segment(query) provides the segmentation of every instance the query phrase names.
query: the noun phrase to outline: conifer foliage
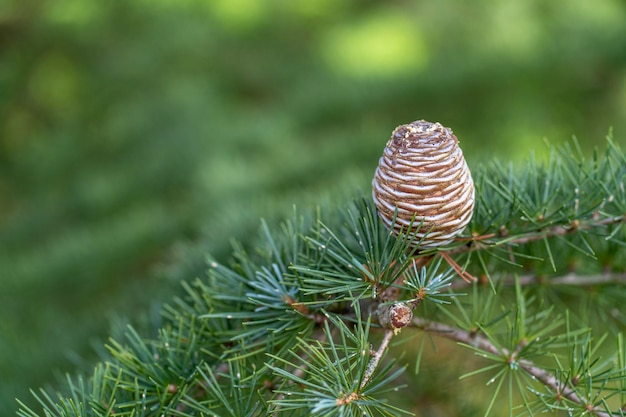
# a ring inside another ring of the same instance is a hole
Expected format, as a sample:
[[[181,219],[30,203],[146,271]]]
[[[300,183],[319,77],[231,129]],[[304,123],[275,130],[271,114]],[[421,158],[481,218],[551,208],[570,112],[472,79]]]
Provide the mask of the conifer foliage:
[[[601,415],[626,415],[626,351],[622,335],[626,317],[623,307],[625,274],[626,156],[609,138],[605,152],[585,158],[574,143],[552,151],[549,161],[541,165],[532,159],[523,167],[508,166],[496,161],[472,169],[476,187],[476,209],[466,233],[444,247],[419,251],[414,237],[401,233],[396,238],[380,221],[370,197],[359,198],[347,206],[303,214],[296,212],[276,230],[263,222],[261,242],[249,251],[236,244],[231,265],[222,265],[209,258],[207,275],[185,285],[186,295],[163,308],[165,323],[155,338],[145,338],[129,327],[125,340],[110,340],[109,353],[90,376],[68,377],[67,388],[56,394],[38,390],[39,409],[22,406],[19,416],[391,416],[419,414],[421,405],[391,401],[396,390],[413,390],[406,375],[419,371],[422,343],[403,343],[408,350],[418,346],[415,364],[391,354],[389,348],[402,340],[449,339],[457,343],[456,349],[473,351],[480,359],[473,370],[457,374],[463,383],[485,382],[487,395],[479,415]],[[479,279],[472,283],[461,280],[458,274],[468,274]]]

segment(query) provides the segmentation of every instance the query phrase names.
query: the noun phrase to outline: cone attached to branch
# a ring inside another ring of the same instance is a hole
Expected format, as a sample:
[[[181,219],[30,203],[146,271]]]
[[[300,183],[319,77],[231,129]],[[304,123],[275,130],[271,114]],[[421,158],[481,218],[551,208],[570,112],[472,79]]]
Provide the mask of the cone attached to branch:
[[[432,123],[422,120],[398,126],[393,132],[380,159],[373,181],[373,198],[379,214],[384,223],[395,233],[402,231],[415,237],[420,248],[434,248],[451,242],[470,222],[474,207],[474,184],[457,139],[451,130],[438,123]],[[397,209],[397,218],[393,221]]]

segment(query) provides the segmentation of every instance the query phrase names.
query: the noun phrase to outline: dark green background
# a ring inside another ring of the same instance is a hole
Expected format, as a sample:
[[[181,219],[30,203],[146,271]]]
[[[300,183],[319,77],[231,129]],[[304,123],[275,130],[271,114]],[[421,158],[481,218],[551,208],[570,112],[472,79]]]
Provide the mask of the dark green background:
[[[27,389],[55,383],[57,373],[88,369],[115,323],[128,321],[144,327],[158,322],[158,306],[178,291],[178,281],[201,275],[207,251],[226,261],[232,237],[248,242],[256,233],[260,216],[273,221],[291,210],[293,204],[308,209],[323,201],[341,202],[360,192],[369,193],[369,181],[386,141],[395,125],[422,118],[443,123],[455,130],[471,167],[497,156],[505,160],[523,160],[532,149],[539,158],[546,157],[544,139],[560,144],[575,134],[588,152],[613,126],[617,142],[624,142],[626,126],[626,6],[619,0],[503,1],[476,0],[471,2],[437,0],[387,2],[346,0],[259,1],[255,0],[107,0],[7,0],[0,7],[0,415],[12,414],[17,407],[14,398],[28,399]]]

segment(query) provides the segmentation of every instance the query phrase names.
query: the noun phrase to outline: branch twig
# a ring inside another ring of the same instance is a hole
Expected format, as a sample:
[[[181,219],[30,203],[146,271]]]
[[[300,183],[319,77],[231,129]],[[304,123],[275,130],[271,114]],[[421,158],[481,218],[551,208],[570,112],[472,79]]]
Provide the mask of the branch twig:
[[[369,362],[360,386],[361,389],[366,386],[369,381],[374,373],[384,353],[387,348],[390,341],[394,334],[394,331],[390,329],[387,329],[384,334],[383,339],[378,349],[374,353],[372,357]]]
[[[621,216],[612,216],[600,219],[594,219],[588,222],[583,222],[579,220],[575,220],[566,225],[556,225],[548,227],[542,227],[535,231],[531,231],[517,236],[507,238],[505,237],[500,240],[484,241],[473,239],[459,239],[462,240],[470,240],[468,244],[446,251],[450,254],[454,254],[468,252],[472,252],[489,248],[494,246],[505,245],[519,245],[547,238],[571,234],[581,230],[588,230],[597,227],[626,222],[626,215]]]
[[[570,273],[566,275],[551,277],[544,277],[532,274],[519,276],[518,279],[521,286],[538,285],[555,286],[559,285],[580,286],[586,286],[608,284],[626,284],[626,273],[608,273],[585,275],[580,275],[576,273]],[[500,278],[504,285],[514,285],[516,280],[514,275],[507,275]],[[452,285],[454,289],[466,287],[470,284],[463,281],[455,281]]]
[[[505,360],[514,357],[515,353],[504,349],[500,350],[495,346],[486,338],[480,335],[442,323],[428,320],[417,317],[413,319],[413,325],[427,332],[458,342],[467,344],[489,353],[500,356]],[[577,394],[567,381],[562,381],[554,374],[536,365],[531,361],[523,359],[517,361],[520,368],[554,392],[561,398],[565,398],[581,405],[587,406],[589,413],[598,417],[608,417],[612,415],[601,410],[591,405]]]

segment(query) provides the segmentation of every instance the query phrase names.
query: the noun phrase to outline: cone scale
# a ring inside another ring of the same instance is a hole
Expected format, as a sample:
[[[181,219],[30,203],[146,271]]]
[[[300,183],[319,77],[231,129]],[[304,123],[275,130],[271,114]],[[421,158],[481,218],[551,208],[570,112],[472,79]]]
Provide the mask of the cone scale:
[[[401,231],[415,237],[415,242],[422,248],[434,248],[451,242],[470,222],[474,207],[474,184],[457,139],[451,130],[438,123],[431,123],[424,120],[420,120],[398,126],[393,132],[379,161],[372,183],[374,201],[381,219],[396,235]],[[393,221],[397,209],[397,218]]]

